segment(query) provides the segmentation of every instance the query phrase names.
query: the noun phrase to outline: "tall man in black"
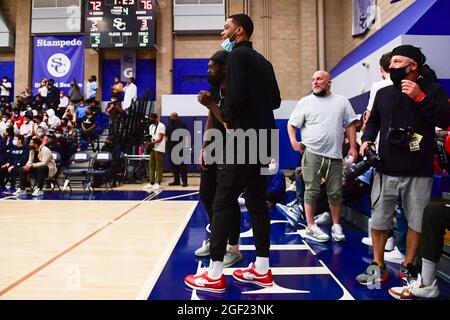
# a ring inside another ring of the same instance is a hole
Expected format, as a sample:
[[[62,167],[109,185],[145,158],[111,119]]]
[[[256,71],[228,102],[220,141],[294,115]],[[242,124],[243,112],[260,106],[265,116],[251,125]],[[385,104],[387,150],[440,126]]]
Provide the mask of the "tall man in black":
[[[180,177],[181,175],[182,187],[188,187],[187,176],[187,171],[186,164],[183,162],[179,164],[175,164],[171,156],[172,150],[180,141],[178,140],[173,140],[172,135],[173,132],[178,129],[183,129],[187,130],[188,129],[185,123],[180,120],[177,113],[173,112],[170,116],[169,124],[166,129],[166,144],[170,158],[170,162],[172,169],[174,177],[174,181],[168,184],[171,186],[180,186]],[[186,147],[182,148],[182,152],[186,152]],[[183,154],[178,155],[183,159]]]
[[[252,283],[265,287],[273,285],[272,275],[269,264],[270,232],[270,221],[269,214],[265,201],[267,177],[261,174],[261,168],[271,162],[263,163],[259,159],[257,164],[251,164],[248,156],[256,156],[249,153],[249,144],[246,144],[244,164],[228,163],[218,165],[217,188],[213,206],[214,213],[211,228],[211,243],[210,247],[211,259],[209,268],[195,275],[188,275],[185,279],[185,283],[192,288],[199,290],[218,292],[224,292],[226,288],[225,278],[223,274],[223,259],[226,249],[229,232],[233,215],[233,207],[242,191],[246,189],[246,204],[251,216],[253,230],[256,249],[256,261],[247,268],[235,271],[232,276],[239,281]],[[253,32],[253,23],[247,15],[239,14],[228,17],[221,37],[226,40],[222,45],[225,50],[230,51],[228,58],[226,71],[227,75],[225,103],[222,112],[222,117],[226,128],[236,130],[241,129],[246,132],[250,129],[254,129],[260,140],[260,130],[268,130],[275,129],[273,110],[279,107],[281,102],[280,93],[272,66],[265,58],[253,49],[252,44],[249,40]],[[236,153],[236,139],[231,139],[232,145],[227,144],[226,154],[230,152],[229,147],[234,148]]]

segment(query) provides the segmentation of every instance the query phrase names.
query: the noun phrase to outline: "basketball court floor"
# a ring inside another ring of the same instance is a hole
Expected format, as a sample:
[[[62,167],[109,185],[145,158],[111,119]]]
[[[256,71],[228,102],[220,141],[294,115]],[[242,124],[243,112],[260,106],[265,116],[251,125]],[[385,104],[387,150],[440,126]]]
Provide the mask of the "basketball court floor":
[[[228,289],[224,294],[199,292],[186,287],[183,282],[184,276],[209,263],[208,258],[199,259],[192,253],[208,237],[207,216],[203,206],[199,201],[198,190],[164,190],[156,192],[144,192],[138,186],[131,190],[86,193],[78,192],[48,192],[42,197],[34,199],[30,196],[14,197],[1,197],[0,202],[0,299],[76,299],[209,300],[392,300],[387,291],[388,287],[402,285],[398,277],[399,265],[387,264],[392,278],[375,290],[355,284],[354,277],[364,269],[371,260],[371,249],[361,244],[362,231],[349,225],[344,225],[348,240],[341,244],[333,242],[322,244],[305,241],[302,236],[304,228],[300,225],[295,230],[276,209],[271,211],[271,251],[270,256],[275,285],[271,288],[262,289],[253,285],[236,282],[231,275],[234,269],[247,266],[255,257],[250,219],[247,209],[242,206],[241,248],[245,258],[232,268],[225,269]],[[450,299],[450,285],[440,281],[441,299]]]

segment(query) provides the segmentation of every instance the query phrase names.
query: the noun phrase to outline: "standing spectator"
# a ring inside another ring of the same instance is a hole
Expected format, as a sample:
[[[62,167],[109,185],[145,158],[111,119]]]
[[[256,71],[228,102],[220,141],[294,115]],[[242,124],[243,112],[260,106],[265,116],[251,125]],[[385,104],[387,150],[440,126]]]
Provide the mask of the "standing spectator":
[[[340,217],[343,199],[342,192],[342,148],[344,141],[344,131],[349,140],[350,146],[348,153],[356,161],[358,154],[356,148],[356,131],[354,123],[357,119],[356,115],[350,103],[345,97],[331,93],[331,81],[329,73],[325,71],[317,71],[313,76],[312,87],[313,93],[299,101],[288,122],[288,132],[293,149],[303,153],[302,160],[302,175],[305,186],[304,204],[307,223],[305,237],[314,241],[325,242],[329,240],[329,236],[314,223],[314,216],[322,178],[325,179],[329,205],[332,212],[333,221],[332,232],[332,238],[336,241],[344,241],[345,237],[340,222]],[[297,127],[301,132],[302,141],[298,142],[296,136]]]
[[[180,186],[180,177],[181,175],[182,187],[188,187],[187,176],[187,171],[185,163],[178,164],[178,165],[174,163],[171,155],[173,147],[181,142],[178,140],[172,140],[172,134],[175,130],[179,129],[183,129],[188,130],[186,124],[180,120],[177,113],[171,113],[170,116],[169,124],[166,130],[166,140],[168,152],[173,173],[174,177],[174,181],[168,184],[171,186]],[[182,149],[182,153],[186,152],[189,145],[189,141],[185,141],[186,137],[183,137],[181,143],[186,143],[187,145]],[[183,154],[179,154],[178,157],[183,158]]]
[[[234,208],[240,194],[245,188],[247,207],[250,211],[256,251],[256,262],[250,264],[248,268],[235,270],[232,275],[237,281],[248,282],[264,287],[268,287],[274,285],[269,260],[270,236],[270,219],[268,210],[265,200],[267,177],[261,174],[262,167],[269,164],[260,159],[256,165],[249,162],[250,151],[247,145],[245,152],[239,155],[240,160],[245,157],[244,164],[237,164],[237,159],[233,159],[232,163],[218,164],[217,185],[213,207],[213,218],[211,226],[210,266],[197,274],[192,274],[185,277],[184,281],[186,285],[194,289],[217,292],[223,292],[227,289],[223,270],[223,261],[232,224],[234,213]],[[257,134],[263,131],[275,129],[273,110],[279,108],[281,101],[280,93],[271,63],[254,49],[250,40],[254,26],[250,17],[244,14],[239,14],[228,17],[221,35],[224,40],[222,47],[229,52],[226,71],[226,89],[225,102],[221,114],[225,128],[230,129],[255,130]],[[232,141],[228,147],[236,149],[235,141]]]
[[[98,91],[97,79],[95,75],[90,75],[92,76],[88,79],[88,83],[86,85],[86,103],[90,104],[91,103],[95,101],[96,99],[97,89]]]
[[[394,209],[400,194],[408,223],[406,254],[405,259],[400,269],[400,276],[410,281],[417,275],[414,264],[420,241],[423,212],[430,199],[433,180],[433,156],[435,133],[435,127],[446,127],[450,125],[450,109],[444,89],[441,85],[421,77],[421,71],[426,59],[420,49],[410,45],[403,45],[394,49],[390,67],[390,75],[394,85],[379,90],[375,98],[374,105],[362,139],[363,143],[360,150],[361,155],[365,153],[366,147],[375,148],[374,143],[378,133],[380,134],[379,153],[383,165],[374,178],[371,199],[379,199],[372,204],[372,236],[374,260],[365,271],[356,277],[356,281],[363,285],[372,284],[376,281],[385,281],[389,278],[384,261],[384,249],[392,223]],[[372,275],[377,269],[378,279]]]
[[[41,99],[45,102],[47,102],[48,91],[47,80],[48,79],[44,78],[41,80],[40,87],[38,89],[38,94],[36,94],[43,98]]]
[[[69,99],[70,103],[77,107],[82,100],[83,100],[83,96],[81,92],[81,90],[75,79],[71,82],[71,87],[69,91]]]
[[[82,129],[81,133],[83,138],[87,140],[88,145],[91,145],[93,149],[95,149],[93,145],[95,138],[95,131],[97,126],[96,117],[94,116],[92,108],[88,108],[85,116],[82,121],[81,127]]]
[[[165,150],[165,145],[166,143],[165,138],[166,128],[164,124],[158,121],[158,115],[155,113],[150,113],[150,123],[149,132],[151,136],[151,141],[147,143],[147,147],[151,149],[150,156],[150,163],[149,167],[150,183],[143,188],[156,190],[160,189],[163,176],[163,161]]]
[[[137,88],[133,81],[135,81],[133,77],[129,78],[128,77],[126,81],[126,85],[124,88],[125,95],[122,107],[124,111],[128,110],[134,101],[135,102],[137,99]]]
[[[57,173],[57,169],[55,161],[52,156],[51,150],[42,144],[41,140],[33,138],[30,143],[30,152],[28,161],[22,169],[20,173],[20,188],[13,193],[13,195],[20,196],[26,194],[26,183],[27,175],[31,173],[35,175],[37,184],[37,189],[30,195],[35,196],[40,196],[44,195],[43,188],[45,178],[51,178]]]
[[[115,76],[117,77],[114,77],[114,83],[111,87],[111,97],[116,97],[117,100],[120,101],[122,100],[122,95],[124,88],[119,76]]]
[[[430,203],[425,207],[422,223],[422,234],[420,248],[422,260],[422,265],[421,274],[418,275],[417,280],[410,281],[406,286],[400,287],[394,287],[389,290],[390,295],[399,300],[408,300],[418,298],[437,298],[440,293],[436,278],[437,268],[443,248],[446,229],[450,229],[450,203],[446,202]]]
[[[10,97],[12,85],[7,76],[3,76],[2,81],[2,82],[0,85],[0,96],[5,102],[9,102],[10,101]]]
[[[48,82],[48,93],[47,98],[48,108],[52,109],[56,111],[60,102],[60,93],[59,89],[55,86],[55,82],[54,79],[49,79]]]
[[[106,112],[110,113],[109,114],[109,125],[110,135],[115,138],[113,139],[118,139],[118,137],[120,126],[121,120],[121,116],[123,112],[120,101],[118,100],[117,96],[112,96],[111,99],[106,108]]]
[[[66,110],[69,105],[69,98],[66,96],[64,91],[62,90],[61,89],[60,94],[59,103],[57,111],[57,116],[61,118],[65,113]]]

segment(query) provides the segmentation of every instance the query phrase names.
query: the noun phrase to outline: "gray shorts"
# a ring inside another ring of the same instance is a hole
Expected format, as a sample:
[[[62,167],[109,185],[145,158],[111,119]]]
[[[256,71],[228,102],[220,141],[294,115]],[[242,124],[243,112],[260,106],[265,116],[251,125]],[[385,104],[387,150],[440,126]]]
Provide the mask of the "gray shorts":
[[[433,181],[433,177],[397,177],[389,176],[384,174],[376,173],[374,179],[371,195],[371,202],[376,204],[372,209],[371,225],[374,230],[391,230],[394,213],[394,209],[397,203],[399,194],[402,200],[402,205],[404,209],[405,216],[408,222],[408,227],[421,234],[422,219],[424,210],[430,200]],[[380,192],[380,176],[382,176],[382,188]]]

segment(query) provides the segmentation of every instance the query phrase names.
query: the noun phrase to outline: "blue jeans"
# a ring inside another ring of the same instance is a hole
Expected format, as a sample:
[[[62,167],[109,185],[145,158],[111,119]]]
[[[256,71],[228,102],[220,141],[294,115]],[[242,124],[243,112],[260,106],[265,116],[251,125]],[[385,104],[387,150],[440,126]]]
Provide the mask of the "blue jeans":
[[[404,210],[402,206],[401,198],[399,197],[397,206],[395,207],[394,211],[397,222],[398,240],[397,238],[396,245],[397,247],[400,252],[405,255],[406,253],[406,241],[408,229],[408,223],[404,213]]]

